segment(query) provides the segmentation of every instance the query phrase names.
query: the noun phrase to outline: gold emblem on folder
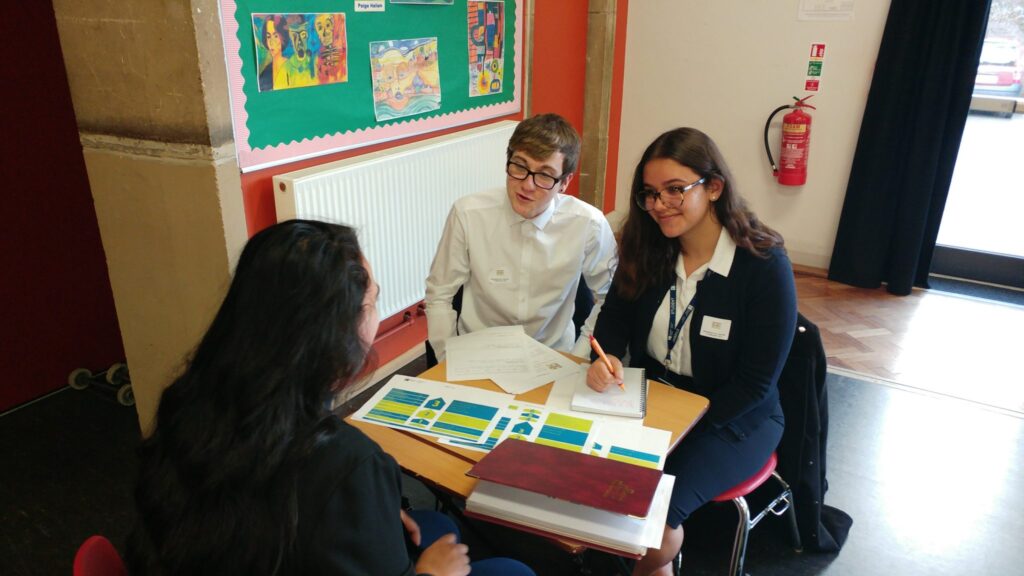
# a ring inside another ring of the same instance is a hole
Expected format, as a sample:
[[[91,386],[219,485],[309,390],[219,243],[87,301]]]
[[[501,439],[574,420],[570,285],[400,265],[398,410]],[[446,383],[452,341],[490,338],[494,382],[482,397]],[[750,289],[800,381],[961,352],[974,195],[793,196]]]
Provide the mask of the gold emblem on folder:
[[[615,480],[608,486],[603,495],[606,498],[621,502],[629,496],[634,493],[634,489],[624,482],[620,480]]]

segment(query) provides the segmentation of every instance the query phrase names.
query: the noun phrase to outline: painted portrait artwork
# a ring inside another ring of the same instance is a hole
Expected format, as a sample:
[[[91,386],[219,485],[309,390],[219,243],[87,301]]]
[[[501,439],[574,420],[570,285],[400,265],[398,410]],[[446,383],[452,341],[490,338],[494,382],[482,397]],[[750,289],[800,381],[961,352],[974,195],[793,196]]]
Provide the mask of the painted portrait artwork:
[[[370,42],[370,59],[375,117],[378,122],[424,113],[439,109],[441,105],[441,94],[437,37]]]
[[[252,26],[255,39],[258,86],[260,92],[347,82],[348,78],[346,22],[344,13],[308,13],[304,14],[252,14]]]
[[[503,50],[504,46],[504,1],[469,1],[467,17],[469,62],[469,95],[473,97],[501,93],[504,70]]]

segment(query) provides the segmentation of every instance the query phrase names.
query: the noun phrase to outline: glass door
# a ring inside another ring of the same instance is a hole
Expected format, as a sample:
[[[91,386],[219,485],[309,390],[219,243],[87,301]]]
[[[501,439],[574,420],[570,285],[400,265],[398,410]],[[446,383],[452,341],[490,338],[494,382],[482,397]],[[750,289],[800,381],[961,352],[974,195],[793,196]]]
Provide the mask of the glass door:
[[[961,142],[930,273],[945,276],[1024,289],[1024,101],[1021,90],[1024,73],[1024,0],[992,0],[987,31],[979,64],[970,111]]]

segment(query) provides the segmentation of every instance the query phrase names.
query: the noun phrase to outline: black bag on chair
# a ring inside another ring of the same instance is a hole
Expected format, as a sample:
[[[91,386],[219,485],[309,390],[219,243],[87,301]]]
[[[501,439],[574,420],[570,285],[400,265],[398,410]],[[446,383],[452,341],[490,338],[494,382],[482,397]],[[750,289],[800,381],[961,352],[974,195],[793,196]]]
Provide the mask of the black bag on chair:
[[[838,509],[825,505],[823,500],[828,488],[826,476],[826,452],[828,429],[828,404],[826,382],[826,357],[818,327],[805,318],[802,314],[798,314],[797,330],[790,353],[779,379],[780,397],[786,423],[785,430],[777,450],[779,474],[789,483],[793,491],[798,527],[804,548],[814,551],[827,552],[839,551],[845,541],[853,521],[849,515]]]

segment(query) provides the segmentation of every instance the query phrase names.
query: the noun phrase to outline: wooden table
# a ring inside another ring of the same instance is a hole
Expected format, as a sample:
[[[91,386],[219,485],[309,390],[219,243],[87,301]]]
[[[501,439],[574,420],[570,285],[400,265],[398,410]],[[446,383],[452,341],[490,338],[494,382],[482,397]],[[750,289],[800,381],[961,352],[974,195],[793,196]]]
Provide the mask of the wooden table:
[[[350,418],[347,421],[361,430],[380,445],[382,449],[394,457],[405,472],[428,485],[455,497],[468,498],[477,480],[465,474],[485,453],[440,444],[430,437],[373,424],[355,421]],[[674,447],[706,411],[709,403],[704,397],[677,389],[657,381],[649,381],[645,426],[669,430],[671,434],[670,447]],[[548,384],[515,397],[520,401],[544,404],[554,384]],[[446,373],[444,362],[420,374],[421,378],[444,382]],[[457,382],[460,384],[500,392],[500,388],[490,380]]]

